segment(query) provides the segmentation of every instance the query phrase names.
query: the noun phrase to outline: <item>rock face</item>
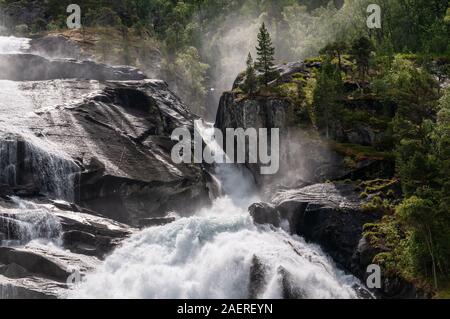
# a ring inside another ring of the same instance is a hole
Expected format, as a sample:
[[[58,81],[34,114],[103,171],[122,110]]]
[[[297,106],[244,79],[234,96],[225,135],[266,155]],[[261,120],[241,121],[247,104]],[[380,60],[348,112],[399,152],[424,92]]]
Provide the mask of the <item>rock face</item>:
[[[264,204],[255,204],[250,207],[250,212],[256,223],[270,223],[277,227],[281,224],[281,220],[287,220],[292,233],[300,235],[313,242],[318,243],[339,263],[348,269],[352,268],[352,258],[356,251],[361,238],[364,224],[375,222],[381,218],[381,214],[364,212],[361,209],[361,202],[353,184],[330,184],[318,184],[295,190],[279,191],[272,200],[272,205]]]
[[[352,178],[363,178],[373,170],[379,172],[382,167],[386,172],[390,172],[389,163],[383,160],[370,158],[357,162],[353,167],[349,167],[346,162],[345,156],[333,150],[328,141],[322,138],[312,131],[298,128],[291,123],[293,106],[289,101],[275,97],[269,98],[258,97],[239,99],[235,92],[225,92],[221,99],[217,115],[215,126],[225,134],[228,128],[236,129],[241,128],[245,129],[252,128],[258,129],[263,128],[271,129],[278,128],[280,133],[280,146],[279,150],[280,160],[280,168],[277,174],[271,175],[261,175],[260,164],[246,163],[246,167],[250,170],[259,186],[269,188],[281,182],[288,187],[318,183],[328,180]]]
[[[292,110],[293,106],[289,101],[277,98],[264,98],[238,99],[236,93],[231,92],[227,92],[222,95],[217,115],[215,126],[225,134],[228,128],[234,129],[243,128],[267,129],[278,128],[280,133],[280,169],[277,174],[263,176],[260,172],[261,164],[256,164],[246,163],[247,168],[251,171],[258,185],[266,185],[271,184],[278,180],[288,180],[291,175],[301,176],[302,179],[310,181],[317,181],[319,175],[324,174],[328,176],[337,171],[335,165],[341,160],[334,154],[330,153],[327,147],[319,142],[316,137],[310,135],[306,132],[289,127],[289,115]],[[294,169],[297,174],[292,174]],[[247,148],[247,159],[248,157],[248,146]]]
[[[135,231],[128,226],[95,215],[74,205],[63,204],[59,202],[52,202],[43,199],[30,201],[25,201],[17,198],[13,200],[0,200],[0,297],[5,298],[55,298],[62,297],[68,288],[68,281],[75,270],[81,276],[93,268],[124,239],[131,235]]]
[[[142,218],[164,217],[167,212],[178,211],[182,215],[187,215],[197,207],[209,201],[209,195],[202,169],[199,165],[174,165],[171,159],[172,142],[170,136],[175,128],[186,127],[192,131],[195,117],[189,113],[184,105],[168,88],[164,82],[156,80],[128,80],[142,77],[136,69],[124,67],[116,68],[96,64],[92,62],[76,62],[64,61],[63,73],[75,67],[82,78],[96,78],[96,69],[102,69],[108,81],[86,80],[49,80],[38,82],[16,82],[4,81],[1,85],[10,86],[11,94],[1,102],[0,121],[5,124],[0,130],[0,183],[16,186],[34,185],[38,193],[71,201],[116,220],[138,226]],[[36,73],[19,72],[21,77],[46,78],[47,73],[42,70]],[[5,55],[6,59],[28,59],[30,55]],[[16,111],[18,116],[9,116]]]
[[[363,174],[373,168],[389,165],[381,158],[362,160],[358,160],[354,167],[349,167],[344,154],[338,152],[330,147],[330,143],[340,142],[361,146],[372,146],[381,141],[382,137],[380,133],[364,123],[344,129],[343,125],[337,120],[329,139],[324,138],[314,129],[309,128],[312,124],[310,119],[302,119],[296,115],[300,107],[294,104],[292,100],[282,94],[276,93],[276,88],[271,94],[262,92],[261,94],[250,96],[242,95],[237,89],[245,79],[245,74],[241,74],[236,80],[233,87],[233,91],[223,93],[220,102],[216,119],[215,126],[225,134],[227,128],[238,129],[259,128],[278,128],[280,132],[280,169],[277,174],[269,176],[261,176],[260,171],[261,164],[246,164],[254,176],[259,185],[272,185],[282,183],[289,187],[318,183],[328,180],[351,178],[364,178]],[[277,66],[280,77],[269,85],[274,86],[282,84],[296,84],[296,77],[307,79],[312,78],[312,70],[320,68],[322,64],[315,62],[296,62]],[[363,101],[348,101],[358,105],[350,106],[357,110],[367,101]]]
[[[144,74],[132,67],[114,67],[96,63],[92,61],[82,61],[67,59],[58,59],[50,60],[41,56],[29,54],[4,54],[0,60],[0,79],[4,80],[23,81],[39,81],[57,79],[88,79],[104,81],[105,80],[142,80],[146,78]]]
[[[254,204],[248,209],[256,224],[269,224],[279,228],[286,221],[292,233],[299,235],[312,242],[320,245],[336,262],[359,278],[365,283],[368,276],[367,267],[373,263],[373,258],[382,251],[372,246],[363,235],[363,225],[378,222],[382,217],[382,213],[364,211],[360,206],[364,203],[359,197],[354,184],[338,184],[328,183],[308,186],[303,188],[280,191],[274,195],[271,204],[263,203]],[[423,298],[427,297],[426,293],[402,279],[395,276],[384,276],[382,283],[382,289],[372,291],[375,295],[384,298]]]
[[[142,218],[155,217],[164,217],[165,213],[181,209],[180,214],[188,214],[199,205],[209,199],[201,167],[192,165],[173,165],[170,154],[173,143],[170,138],[171,132],[178,127],[192,128],[193,117],[189,114],[179,100],[172,96],[165,83],[157,81],[143,81],[145,82],[108,83],[99,94],[90,97],[72,108],[53,111],[42,115],[49,128],[42,133],[54,143],[60,144],[63,150],[78,160],[82,169],[75,197],[77,203],[117,220],[137,225]],[[66,135],[67,130],[78,134]]]
[[[119,244],[139,227],[148,227],[173,222],[172,211],[183,217],[209,202],[208,182],[200,165],[174,164],[171,159],[172,142],[171,135],[175,128],[183,127],[193,131],[194,117],[163,81],[147,79],[139,70],[129,67],[113,67],[93,62],[53,58],[69,54],[74,45],[61,39],[48,38],[31,41],[31,54],[8,53],[8,39],[0,57],[0,298],[63,298],[72,282],[77,282],[88,271],[93,269]]]

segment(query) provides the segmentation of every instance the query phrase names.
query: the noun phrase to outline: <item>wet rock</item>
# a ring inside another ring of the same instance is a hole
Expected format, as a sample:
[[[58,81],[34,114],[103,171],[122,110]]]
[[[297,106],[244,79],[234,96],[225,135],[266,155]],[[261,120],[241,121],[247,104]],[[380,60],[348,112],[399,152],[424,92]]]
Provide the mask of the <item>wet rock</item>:
[[[63,292],[66,288],[65,284],[56,282],[46,279],[31,277],[27,277],[19,279],[11,279],[0,274],[0,299],[57,299]]]
[[[0,201],[0,231],[4,236],[3,240],[10,242],[25,244],[35,239],[39,239],[52,240],[56,242],[61,238],[63,247],[75,253],[84,254],[90,256],[94,256],[101,259],[109,253],[123,240],[133,233],[134,229],[119,223],[102,217],[84,213],[85,210],[68,210],[68,207],[55,206],[41,199],[34,202],[19,202],[19,204],[12,202],[9,203]],[[67,204],[67,206],[77,206]]]
[[[34,273],[43,277],[53,279],[57,281],[65,281],[70,274],[59,262],[59,260],[54,260],[38,251],[30,250],[23,248],[0,247],[0,263],[8,265],[15,264],[21,267],[30,273]]]
[[[82,276],[87,272],[93,270],[100,262],[96,259],[91,257],[73,254],[66,251],[55,249],[50,246],[40,245],[28,245],[20,248],[8,247],[0,247],[0,264],[5,265],[0,268],[0,297],[4,299],[52,299],[65,297],[68,287],[67,281],[75,270]]]
[[[2,182],[17,185],[33,184],[40,186],[40,191],[54,198],[62,198],[121,222],[139,226],[139,220],[144,218],[163,217],[169,212],[176,211],[183,215],[188,215],[198,207],[210,201],[203,170],[200,165],[174,164],[171,158],[171,149],[174,144],[170,137],[174,128],[183,127],[193,130],[194,117],[177,97],[173,95],[164,82],[154,80],[101,83],[101,82],[65,81],[62,89],[69,91],[72,86],[92,93],[81,100],[75,100],[65,106],[51,107],[33,116],[32,121],[20,121],[21,125],[25,124],[45,139],[24,137],[17,134],[8,133],[8,127],[0,129],[4,137],[0,139],[0,146],[5,148],[5,160],[0,162],[0,171],[11,172]],[[22,89],[38,98],[44,96],[47,86],[52,86],[55,82],[39,82],[38,86],[23,85]]]
[[[26,269],[14,263],[12,263],[12,264],[0,266],[0,274],[12,279],[25,277],[29,274],[28,273]]]
[[[252,217],[254,222],[261,225],[267,224],[272,225],[275,227],[280,227],[281,221],[281,217],[277,210],[271,205],[266,203],[257,203],[250,206],[249,211]]]
[[[136,68],[124,66],[119,66],[115,67],[90,61],[81,61],[69,59],[56,59],[50,60],[41,56],[30,54],[3,54],[0,63],[0,79],[4,80],[23,81],[40,81],[58,79],[84,79],[99,80],[103,81],[108,80],[118,80],[122,81],[131,80],[142,80],[147,77]]]
[[[289,300],[290,299],[298,300],[299,299],[304,299],[306,298],[306,294],[304,290],[300,287],[298,287],[295,283],[296,281],[292,279],[292,274],[283,267],[279,267],[278,271],[278,275],[280,276],[282,292],[283,299]]]
[[[364,211],[360,208],[364,201],[360,199],[354,184],[331,183],[318,184],[296,189],[281,190],[274,195],[270,204],[254,204],[249,209],[254,219],[255,223],[260,224],[266,223],[278,227],[283,220],[288,222],[291,232],[301,236],[307,240],[320,245],[337,263],[365,282],[368,278],[367,267],[372,264],[375,256],[389,249],[381,247],[374,247],[363,235],[363,228],[365,224],[378,222],[382,217],[382,212],[370,212]],[[430,295],[413,284],[395,275],[385,275],[383,279],[382,288],[369,292],[363,287],[358,287],[357,291],[362,298],[372,298],[371,292],[382,298],[426,298]],[[301,290],[292,289],[288,285],[284,289],[286,299],[287,297],[301,298]],[[284,285],[287,285],[292,281],[286,280]]]
[[[263,263],[260,258],[255,255],[253,257],[250,269],[249,290],[249,299],[257,299],[264,290],[267,284],[266,279],[267,272]]]

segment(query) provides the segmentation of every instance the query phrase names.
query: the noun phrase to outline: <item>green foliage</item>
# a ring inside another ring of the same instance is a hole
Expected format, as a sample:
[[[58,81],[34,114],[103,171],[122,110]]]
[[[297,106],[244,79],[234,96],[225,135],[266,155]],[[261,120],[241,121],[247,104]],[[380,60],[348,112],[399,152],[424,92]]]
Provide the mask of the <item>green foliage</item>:
[[[328,58],[323,65],[318,76],[315,88],[313,94],[313,99],[314,123],[318,129],[324,131],[327,138],[331,138],[331,132],[333,129],[333,125],[337,124],[336,118],[339,110],[340,105],[339,101],[342,97],[343,91],[343,86],[340,71]]]
[[[175,57],[172,60],[170,57],[163,61],[162,68],[166,78],[180,88],[182,88],[181,94],[185,95],[188,100],[193,101],[198,101],[197,105],[191,105],[191,110],[195,113],[201,114],[204,110],[204,106],[200,103],[204,100],[206,93],[205,76],[209,66],[201,62],[200,56],[197,49],[193,47],[189,47],[181,52],[177,53]]]
[[[241,88],[244,92],[250,95],[251,95],[256,92],[257,88],[257,78],[255,70],[254,63],[251,53],[249,53],[247,60],[247,68],[245,74],[245,80]]]
[[[266,27],[265,23],[263,23],[260,28],[258,36],[258,45],[256,49],[258,56],[256,65],[256,69],[261,73],[261,82],[267,87],[269,83],[277,77],[276,71],[274,67],[274,61],[275,49],[272,43],[271,37]]]
[[[342,58],[343,54],[347,51],[348,47],[346,42],[342,41],[336,41],[329,44],[322,49],[319,53],[328,55],[330,59],[334,58],[338,59],[338,65],[340,70],[343,71]]]

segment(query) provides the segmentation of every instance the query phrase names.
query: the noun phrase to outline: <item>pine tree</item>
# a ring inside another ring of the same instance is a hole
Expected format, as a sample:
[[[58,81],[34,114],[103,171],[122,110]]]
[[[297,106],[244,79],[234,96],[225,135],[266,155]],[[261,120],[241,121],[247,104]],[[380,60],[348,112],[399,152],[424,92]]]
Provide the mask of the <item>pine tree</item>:
[[[332,64],[330,59],[327,59],[322,66],[321,70],[317,78],[317,83],[313,93],[314,115],[314,120],[315,124],[320,131],[324,132],[327,138],[333,138],[332,133],[338,120],[338,110],[340,106],[339,101],[343,91],[343,86],[340,71],[334,64]]]
[[[263,84],[267,87],[270,81],[277,77],[276,71],[274,67],[274,58],[275,52],[270,35],[264,23],[263,23],[260,29],[258,36],[258,45],[256,49],[257,51],[258,57],[256,65],[256,69],[261,73],[261,79]]]
[[[365,82],[366,75],[368,74],[370,66],[370,55],[373,50],[373,45],[371,41],[366,37],[362,37],[357,39],[352,43],[351,52],[356,62],[357,69],[358,69],[361,80]]]
[[[245,80],[242,87],[243,91],[248,94],[251,95],[256,91],[257,87],[257,78],[255,70],[254,63],[251,53],[249,53],[247,60],[247,67],[245,75],[246,75]]]

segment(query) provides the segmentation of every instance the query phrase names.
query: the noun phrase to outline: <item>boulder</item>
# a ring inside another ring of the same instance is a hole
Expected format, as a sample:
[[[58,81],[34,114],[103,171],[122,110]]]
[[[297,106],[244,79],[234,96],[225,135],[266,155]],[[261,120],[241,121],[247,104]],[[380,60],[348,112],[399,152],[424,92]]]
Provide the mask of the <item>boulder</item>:
[[[0,298],[24,299],[60,298],[65,296],[75,270],[80,278],[97,266],[103,258],[134,232],[133,228],[102,217],[86,213],[85,209],[79,209],[75,204],[65,204],[61,202],[56,205],[44,198],[25,201],[16,199],[12,201],[0,201],[0,233],[3,237],[0,243]],[[37,221],[45,221],[46,227],[41,226]],[[9,245],[3,246],[6,241]]]
[[[250,215],[252,216],[253,220],[256,224],[264,225],[265,224],[272,225],[275,227],[280,227],[281,221],[281,216],[277,210],[272,205],[265,203],[256,203],[251,205],[249,209]]]
[[[257,299],[264,290],[267,284],[266,278],[267,274],[266,268],[264,264],[256,254],[252,259],[250,270],[249,283],[249,299]]]
[[[364,202],[360,197],[355,184],[333,183],[326,184],[317,184],[297,189],[280,190],[273,197],[270,204],[262,203],[252,205],[249,210],[256,224],[269,224],[279,228],[285,220],[289,225],[290,231],[294,234],[300,235],[309,241],[320,245],[337,263],[360,279],[365,283],[368,277],[367,267],[372,264],[375,256],[385,250],[381,247],[375,247],[363,236],[363,228],[365,224],[379,222],[383,214],[379,212],[372,212],[364,211],[361,207]],[[382,289],[372,290],[370,294],[365,287],[356,287],[358,294],[364,298],[373,298],[372,293],[377,297],[386,298],[428,298],[429,294],[412,283],[405,280],[395,275],[383,275]],[[288,287],[284,287],[285,297],[289,297],[292,290]],[[300,297],[295,294],[296,289],[293,294],[296,298]]]
[[[0,247],[0,264],[4,264],[0,269],[0,297],[3,299],[52,299],[64,297],[69,287],[68,283],[70,278],[74,271],[78,272],[80,278],[100,264],[98,260],[94,258],[80,255],[76,255],[62,250],[54,250],[51,246],[37,245],[28,245],[20,248],[8,247]]]
[[[255,219],[255,222],[268,222],[276,221],[275,226],[279,225],[278,220],[286,220],[289,224],[291,232],[302,236],[307,240],[319,244],[340,264],[350,270],[352,266],[352,258],[357,249],[363,233],[363,226],[368,223],[372,223],[381,219],[382,214],[375,212],[364,212],[361,208],[362,202],[354,184],[338,184],[329,183],[313,185],[298,189],[280,191],[272,198],[272,205],[260,204],[256,206],[260,217]],[[255,216],[255,206],[249,209]]]
[[[0,129],[0,148],[6,150],[0,154],[0,182],[15,187],[31,184],[38,186],[41,193],[54,198],[61,198],[102,214],[115,220],[139,226],[139,220],[144,218],[163,217],[169,212],[178,211],[182,215],[188,215],[198,207],[210,201],[206,180],[201,165],[173,164],[171,157],[171,149],[174,144],[170,137],[174,128],[183,127],[193,130],[194,117],[183,104],[168,88],[166,83],[157,80],[96,82],[90,81],[55,80],[36,83],[26,82],[22,83],[18,94],[37,96],[31,101],[44,97],[42,104],[20,104],[25,108],[36,111],[25,118],[15,117],[7,118],[7,125]],[[72,101],[65,105],[52,104],[57,97],[47,93],[48,88],[58,86],[62,93],[77,90],[84,98]],[[4,108],[15,108],[12,104],[6,104]],[[21,132],[15,132],[20,126]]]

